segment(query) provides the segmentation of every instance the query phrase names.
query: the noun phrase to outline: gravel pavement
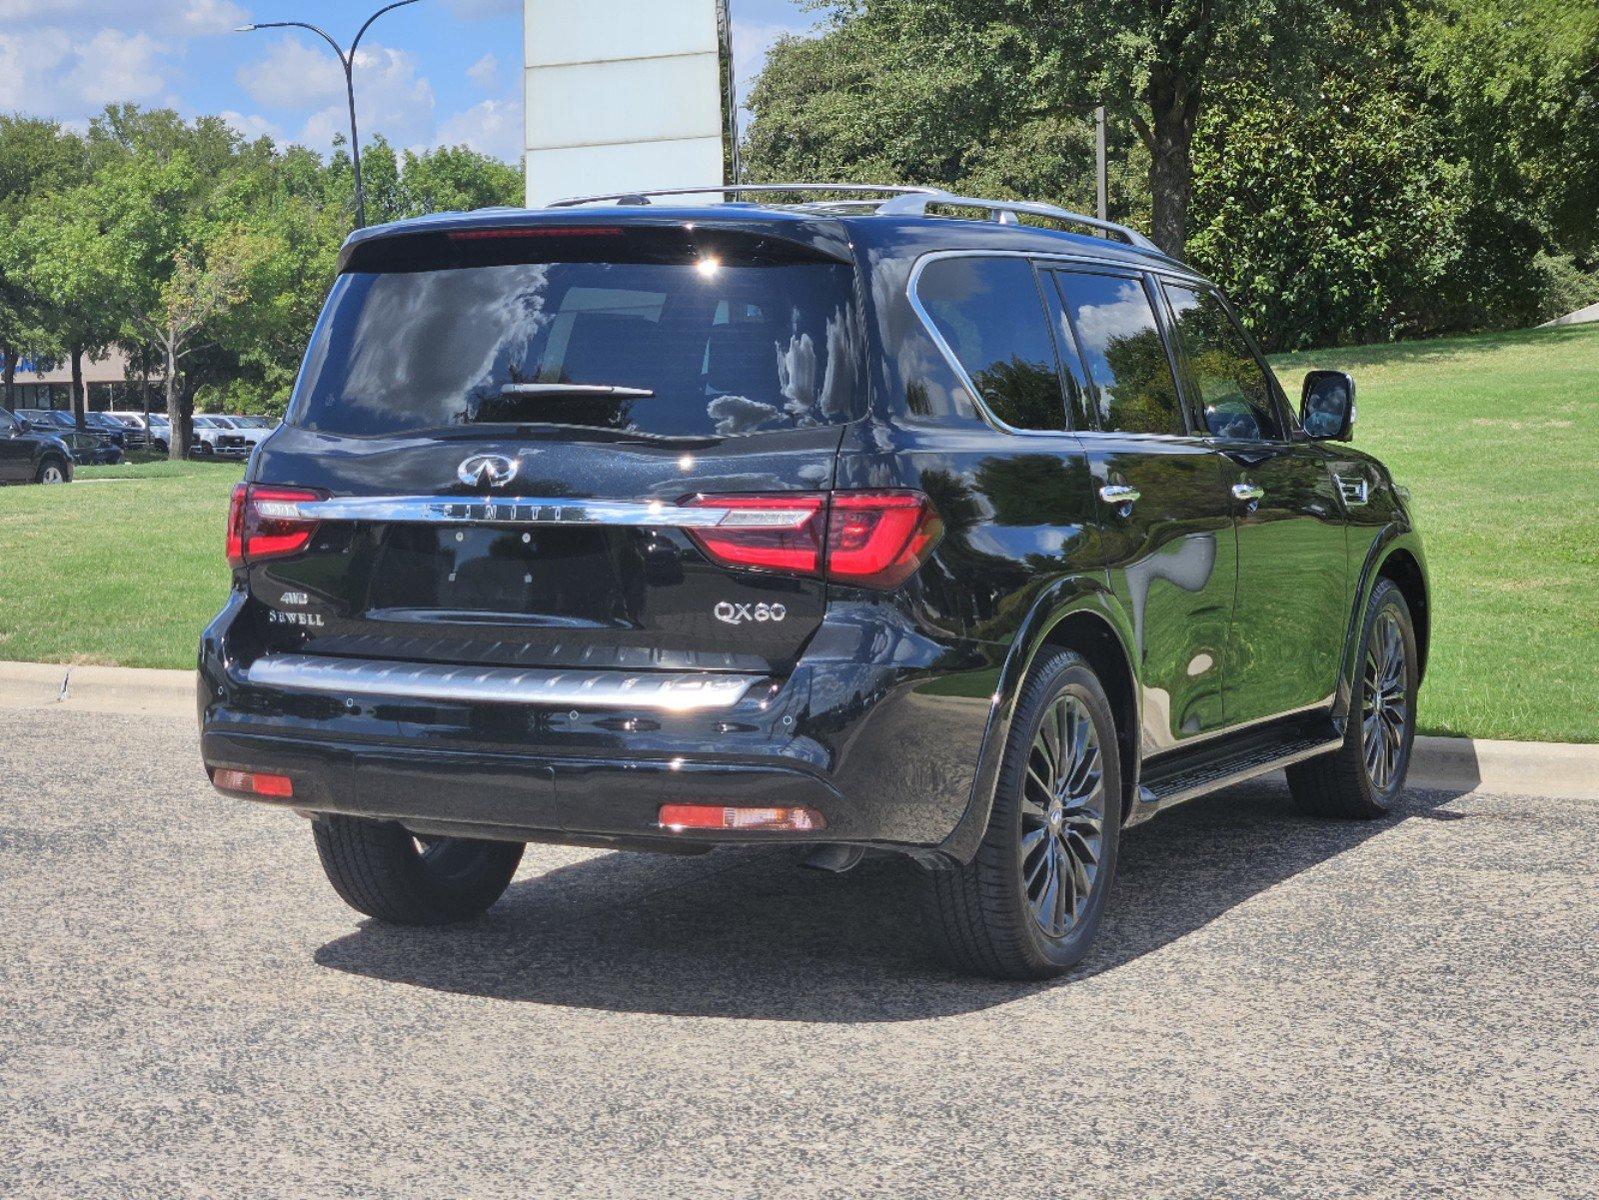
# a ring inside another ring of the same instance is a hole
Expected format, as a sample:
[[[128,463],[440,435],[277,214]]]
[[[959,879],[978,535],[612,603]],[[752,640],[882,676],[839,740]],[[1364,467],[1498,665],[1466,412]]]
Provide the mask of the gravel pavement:
[[[449,930],[395,931],[358,920],[324,883],[303,821],[214,795],[201,773],[193,728],[170,719],[37,711],[0,714],[0,1198],[612,1197],[1185,1198],[1572,1197],[1599,1196],[1599,805],[1494,794],[1412,793],[1394,818],[1373,824],[1320,823],[1295,814],[1279,781],[1261,783],[1181,808],[1129,834],[1105,935],[1082,972],[1052,986],[1002,985],[956,978],[926,960],[917,926],[913,866],[883,858],[840,878],[802,871],[789,851],[728,851],[687,859],[533,847],[508,897],[483,921]]]

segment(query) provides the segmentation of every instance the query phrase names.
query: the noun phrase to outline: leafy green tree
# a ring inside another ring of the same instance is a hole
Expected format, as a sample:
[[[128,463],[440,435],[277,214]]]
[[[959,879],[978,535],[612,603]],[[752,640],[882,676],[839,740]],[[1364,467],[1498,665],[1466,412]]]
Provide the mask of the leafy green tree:
[[[854,164],[908,168],[900,176],[938,183],[973,174],[966,161],[973,147],[986,146],[1030,127],[1033,141],[1050,133],[1049,121],[1079,120],[1091,105],[1102,103],[1135,132],[1147,156],[1147,188],[1154,241],[1173,254],[1184,251],[1193,181],[1192,142],[1208,97],[1218,86],[1265,71],[1285,82],[1309,77],[1321,53],[1335,0],[916,0],[837,0],[817,4],[832,10],[832,22],[816,48],[793,41],[780,43],[769,60],[779,74],[771,87],[763,79],[752,96],[751,158],[761,165],[797,166],[810,149],[818,167]],[[809,100],[803,94],[806,65],[816,68],[829,97]],[[795,125],[806,117],[821,117],[821,137]]]

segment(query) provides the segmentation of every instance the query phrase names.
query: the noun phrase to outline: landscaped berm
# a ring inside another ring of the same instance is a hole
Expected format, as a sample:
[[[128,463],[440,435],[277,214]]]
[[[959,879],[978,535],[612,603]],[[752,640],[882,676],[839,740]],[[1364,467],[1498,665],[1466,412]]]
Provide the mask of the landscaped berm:
[[[1429,555],[1436,606],[1430,673],[1421,704],[1421,731],[1495,738],[1599,742],[1599,353],[1599,325],[1280,356],[1276,365],[1292,398],[1305,368],[1349,369],[1360,387],[1357,444],[1377,452],[1412,492]],[[228,582],[222,542],[228,493],[241,474],[236,464],[157,464],[83,470],[75,486],[0,490],[0,659],[182,668],[192,666],[199,631],[220,606]]]

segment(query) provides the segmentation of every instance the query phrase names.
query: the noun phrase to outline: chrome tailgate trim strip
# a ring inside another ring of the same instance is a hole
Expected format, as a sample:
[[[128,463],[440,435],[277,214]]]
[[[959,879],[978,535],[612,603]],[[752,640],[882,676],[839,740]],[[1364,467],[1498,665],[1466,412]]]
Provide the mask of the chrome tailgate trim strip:
[[[315,501],[263,501],[260,506],[265,516],[289,519],[435,524],[558,525],[626,526],[644,528],[712,528],[719,527],[797,529],[816,514],[805,508],[692,507],[652,501],[581,500],[532,497],[485,497],[369,496],[365,497],[336,497]]]
[[[552,670],[496,667],[469,667],[281,654],[259,658],[246,672],[247,681],[254,685],[352,698],[357,697],[498,703],[689,712],[732,708],[763,676],[743,674]]]

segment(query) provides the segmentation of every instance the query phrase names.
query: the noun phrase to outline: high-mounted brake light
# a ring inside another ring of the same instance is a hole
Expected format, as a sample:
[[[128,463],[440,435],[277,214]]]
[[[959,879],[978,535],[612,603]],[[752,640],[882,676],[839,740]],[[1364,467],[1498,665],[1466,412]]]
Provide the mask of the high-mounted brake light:
[[[689,533],[712,560],[735,568],[825,577],[832,582],[889,591],[909,579],[923,565],[943,534],[943,526],[926,495],[906,491],[842,492],[830,494],[715,495],[694,497],[687,503],[694,507],[724,510],[725,516],[714,526],[689,528]]]
[[[322,493],[316,491],[246,484],[241,483],[233,489],[227,527],[226,551],[229,564],[235,568],[259,561],[298,553],[308,544],[318,524],[316,518],[302,516],[298,505],[323,499]]]
[[[549,238],[619,237],[624,235],[624,230],[619,227],[589,226],[532,226],[528,227],[499,227],[450,231],[447,236],[452,241],[468,241]]]

